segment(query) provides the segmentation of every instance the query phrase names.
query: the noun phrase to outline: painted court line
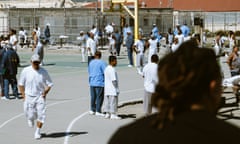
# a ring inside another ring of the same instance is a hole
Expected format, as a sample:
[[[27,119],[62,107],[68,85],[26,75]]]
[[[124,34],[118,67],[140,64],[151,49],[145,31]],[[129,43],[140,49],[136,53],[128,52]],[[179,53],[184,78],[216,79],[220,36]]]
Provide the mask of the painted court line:
[[[69,140],[69,136],[70,138],[69,133],[70,132],[73,126],[77,121],[89,113],[87,112],[85,112],[83,113],[77,117],[73,119],[67,128],[66,132],[64,133],[66,134],[64,140],[64,144],[68,144]],[[128,93],[137,91],[142,90],[144,89],[134,89],[132,90],[128,90],[121,93]],[[121,104],[131,101],[140,100],[138,99],[131,99],[133,100],[129,100],[120,102],[120,104]]]
[[[76,121],[77,121],[89,113],[87,112],[85,112],[83,113],[74,119],[73,118],[73,122],[72,120],[68,127],[65,133],[66,135],[64,140],[64,144],[68,144],[69,138],[69,133],[71,130]]]
[[[20,113],[22,114],[19,114],[7,120],[0,125],[0,130],[2,128],[9,123],[20,117],[24,115],[24,113]],[[48,107],[52,107],[52,106],[64,103],[74,101],[76,101],[76,99],[72,100],[68,100],[60,102],[58,102],[47,105]]]

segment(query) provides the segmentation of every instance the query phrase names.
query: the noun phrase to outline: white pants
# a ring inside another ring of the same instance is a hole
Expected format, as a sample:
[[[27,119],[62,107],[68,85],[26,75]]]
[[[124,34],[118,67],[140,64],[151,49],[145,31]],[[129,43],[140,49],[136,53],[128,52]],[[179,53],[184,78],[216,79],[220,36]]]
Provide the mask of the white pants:
[[[151,57],[153,54],[157,54],[156,50],[149,50],[148,57],[148,63],[151,63]]]
[[[44,49],[42,44],[40,43],[37,44],[37,45],[34,53],[39,55],[41,63],[43,62],[44,54]]]
[[[85,54],[86,56],[85,48],[83,47],[79,48],[81,49],[82,61],[83,62],[85,62]]]
[[[240,75],[236,75],[238,76],[234,76],[229,78],[224,79],[222,83],[222,86],[229,87],[233,87],[233,85],[239,85],[240,79]]]
[[[137,62],[136,60],[136,66],[139,67],[143,67],[144,65],[144,54],[137,54],[136,57]]]
[[[144,113],[147,115],[151,114],[152,112],[152,106],[151,101],[152,93],[148,92],[145,90],[144,91],[143,106]]]
[[[108,113],[115,114],[117,111],[118,100],[118,96],[105,96],[104,99],[104,107],[103,111]]]
[[[24,103],[24,109],[25,117],[26,115],[27,119],[32,120],[36,120],[42,123],[46,122],[45,121],[46,113],[46,104],[45,99],[41,96],[35,96],[37,97],[30,96],[26,96]]]

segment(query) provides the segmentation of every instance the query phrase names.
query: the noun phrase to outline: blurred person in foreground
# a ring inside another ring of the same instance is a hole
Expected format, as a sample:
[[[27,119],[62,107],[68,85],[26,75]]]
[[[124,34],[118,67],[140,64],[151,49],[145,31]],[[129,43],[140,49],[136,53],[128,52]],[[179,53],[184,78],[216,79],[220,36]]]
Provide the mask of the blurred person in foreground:
[[[159,82],[156,87],[155,92],[152,96],[152,105],[157,108],[159,112],[155,114],[140,119],[119,129],[110,139],[109,144],[144,144],[148,143],[150,144],[158,142],[162,144],[194,144],[210,144],[214,143],[221,144],[234,144],[239,141],[240,129],[216,117],[220,102],[222,89],[221,83],[222,79],[220,68],[216,60],[215,54],[213,50],[205,48],[198,48],[195,40],[184,42],[175,52],[168,55],[162,59],[158,65],[158,74]]]

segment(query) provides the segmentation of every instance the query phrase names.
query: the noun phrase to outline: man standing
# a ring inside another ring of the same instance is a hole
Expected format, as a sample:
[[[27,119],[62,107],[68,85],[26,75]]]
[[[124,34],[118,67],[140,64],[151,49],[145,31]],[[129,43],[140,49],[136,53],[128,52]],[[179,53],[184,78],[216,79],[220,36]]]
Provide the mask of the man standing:
[[[142,72],[144,64],[144,42],[141,35],[139,35],[139,39],[135,42],[133,46],[134,50],[136,53],[136,63],[138,74],[142,75]]]
[[[131,33],[131,31],[128,31],[127,33],[127,37],[125,43],[125,44],[127,48],[128,55],[129,63],[128,67],[132,67],[133,65],[133,54],[132,56],[133,47],[132,49],[134,41],[133,36]]]
[[[117,112],[118,99],[119,91],[118,78],[117,73],[114,67],[117,65],[117,60],[116,56],[109,56],[109,64],[106,68],[104,72],[104,80],[105,84],[104,95],[105,95],[104,100],[104,110],[106,113],[105,118],[116,119],[122,119],[116,114]]]
[[[0,83],[1,92],[0,90],[1,99],[6,100],[6,97],[4,97],[4,93],[3,88],[4,90],[4,85],[3,82],[4,84],[3,79],[3,71],[4,73],[3,68],[2,61],[4,53],[5,53],[5,48],[2,47],[4,46],[0,45]],[[1,36],[0,39],[0,44],[2,44],[1,43],[3,40],[3,36]]]
[[[24,45],[25,44],[27,43],[27,34],[26,30],[22,29],[24,28],[22,27],[21,26],[18,34],[18,40],[21,47],[22,49]]]
[[[46,113],[46,96],[50,90],[53,85],[52,81],[48,73],[44,68],[40,67],[40,59],[39,55],[35,54],[31,57],[31,66],[29,66],[23,69],[20,76],[19,83],[19,88],[24,100],[24,112],[27,118],[29,127],[33,127],[34,123],[34,120],[37,120],[37,128],[35,132],[34,138],[36,139],[40,139],[41,137],[40,129],[41,129],[44,122],[45,122]]]
[[[146,115],[150,115],[152,112],[152,108],[151,99],[152,95],[155,91],[155,87],[158,82],[157,70],[158,66],[159,57],[155,54],[154,53],[151,57],[151,63],[148,63],[143,69],[144,87],[145,88],[144,93],[143,104],[144,108],[144,112]]]
[[[44,30],[45,43],[48,44],[50,44],[50,37],[51,35],[49,26],[51,25],[49,24],[47,24]]]
[[[6,44],[6,51],[3,56],[2,62],[2,66],[4,71],[3,75],[4,89],[4,94],[6,99],[9,99],[9,84],[11,84],[12,89],[14,97],[17,98],[21,98],[18,95],[17,79],[16,76],[18,72],[18,67],[20,62],[19,57],[17,53],[13,48],[12,45],[8,44],[7,46]]]
[[[109,23],[105,28],[106,34],[109,35],[110,35],[114,32],[113,23]]]
[[[189,36],[190,30],[186,23],[180,27],[181,30],[183,35],[184,35],[185,38]]]
[[[105,115],[101,113],[101,108],[103,103],[104,95],[104,71],[106,67],[107,64],[102,60],[101,59],[101,53],[100,51],[96,51],[94,59],[90,62],[88,67],[89,79],[90,90],[91,100],[91,108],[89,113],[92,115],[100,116],[104,116]]]
[[[151,57],[153,54],[157,54],[158,50],[157,45],[158,41],[154,35],[151,35],[151,39],[148,40],[146,46],[148,49],[149,47],[148,54],[148,63],[152,62],[151,61]]]
[[[17,50],[17,46],[18,40],[16,34],[16,30],[14,29],[10,29],[10,37],[9,42],[12,46],[12,47],[16,52]]]
[[[118,57],[120,54],[121,45],[122,41],[122,37],[118,30],[119,29],[116,29],[114,35],[116,39],[115,41],[115,45],[117,54]]]
[[[77,37],[77,39],[79,42],[79,44],[81,52],[82,58],[82,62],[85,62],[85,55],[86,51],[85,53],[86,45],[87,37],[84,33],[84,31],[80,31],[80,35],[81,36]]]
[[[151,33],[156,39],[158,37],[159,33],[158,26],[157,28],[156,24],[153,24],[153,27]]]
[[[86,45],[88,56],[88,65],[90,62],[94,57],[95,53],[97,49],[97,44],[95,40],[94,39],[94,35],[91,31],[89,34],[89,36],[87,40]]]
[[[43,64],[44,53],[44,49],[43,47],[42,40],[40,39],[41,38],[37,36],[37,32],[34,30],[32,33],[32,35],[34,42],[32,50],[34,50],[34,53],[38,55],[39,55],[40,59],[40,62],[43,66],[44,62]]]
[[[126,42],[127,34],[128,36],[127,32],[131,32],[132,34],[132,31],[129,25],[127,23],[123,29],[122,34],[123,32],[123,45],[125,46]]]

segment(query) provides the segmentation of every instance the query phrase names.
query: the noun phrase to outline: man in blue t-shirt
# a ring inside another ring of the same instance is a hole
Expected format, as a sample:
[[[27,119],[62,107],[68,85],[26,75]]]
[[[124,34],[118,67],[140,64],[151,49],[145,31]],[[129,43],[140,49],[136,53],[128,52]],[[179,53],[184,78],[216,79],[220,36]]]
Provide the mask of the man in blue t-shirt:
[[[95,55],[93,60],[91,60],[88,67],[89,79],[90,90],[91,102],[91,107],[89,113],[89,114],[99,116],[103,116],[105,115],[101,113],[101,108],[103,103],[104,95],[104,71],[107,65],[105,61],[101,60],[101,53],[100,51],[96,51]]]

